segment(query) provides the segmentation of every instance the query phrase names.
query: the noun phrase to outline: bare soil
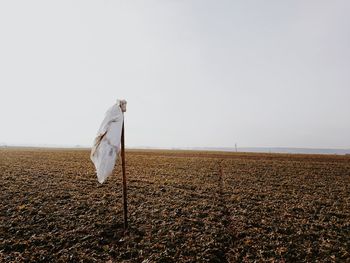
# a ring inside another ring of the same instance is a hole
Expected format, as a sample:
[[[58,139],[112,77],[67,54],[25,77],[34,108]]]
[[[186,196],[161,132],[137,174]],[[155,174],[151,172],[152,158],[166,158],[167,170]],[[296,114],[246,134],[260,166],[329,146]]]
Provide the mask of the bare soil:
[[[125,233],[123,229],[121,167],[117,165],[115,173],[104,185],[98,184],[88,150],[32,149],[10,149],[0,149],[0,262],[246,262],[350,262],[350,156],[294,155],[172,151],[128,151],[126,156],[127,162],[129,221],[129,229]]]

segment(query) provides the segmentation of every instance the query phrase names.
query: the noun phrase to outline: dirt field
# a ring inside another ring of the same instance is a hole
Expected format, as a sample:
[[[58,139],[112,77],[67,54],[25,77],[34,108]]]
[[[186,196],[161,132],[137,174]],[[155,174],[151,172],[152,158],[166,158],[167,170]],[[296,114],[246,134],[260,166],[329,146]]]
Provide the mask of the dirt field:
[[[350,156],[337,156],[206,153],[202,152],[140,151],[127,151],[127,164],[130,229],[124,236],[121,195],[121,167],[102,185],[98,184],[87,150],[0,149],[0,210],[0,262],[208,262],[316,262],[350,262]]]

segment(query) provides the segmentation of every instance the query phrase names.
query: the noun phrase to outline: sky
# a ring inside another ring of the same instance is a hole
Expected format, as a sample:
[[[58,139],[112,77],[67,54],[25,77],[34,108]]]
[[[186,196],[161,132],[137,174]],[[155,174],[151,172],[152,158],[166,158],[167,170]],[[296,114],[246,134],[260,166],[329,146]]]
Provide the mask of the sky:
[[[233,147],[237,143],[238,147],[297,147],[320,148],[350,148],[350,0],[239,1],[171,0],[123,1],[10,1],[0,0],[0,144],[33,145],[91,146],[105,112],[119,97],[128,100],[128,110],[125,116],[126,140],[127,147]]]

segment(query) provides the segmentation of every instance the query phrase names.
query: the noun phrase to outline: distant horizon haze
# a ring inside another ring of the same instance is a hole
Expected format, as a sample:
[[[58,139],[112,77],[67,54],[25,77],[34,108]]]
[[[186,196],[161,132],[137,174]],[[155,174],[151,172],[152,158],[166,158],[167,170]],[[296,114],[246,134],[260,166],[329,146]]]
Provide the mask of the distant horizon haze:
[[[298,154],[325,154],[332,155],[334,154],[339,155],[350,155],[350,148],[347,149],[343,148],[304,148],[282,147],[236,147],[238,148],[227,147],[164,147],[138,146],[130,147],[126,145],[126,150],[156,150],[193,151],[216,151],[225,152],[258,153],[275,153]],[[92,146],[76,145],[75,146],[71,145],[27,145],[23,144],[13,145],[8,145],[0,143],[0,149],[3,148],[5,149],[10,148],[27,148],[50,149],[77,149],[88,150],[92,148]]]

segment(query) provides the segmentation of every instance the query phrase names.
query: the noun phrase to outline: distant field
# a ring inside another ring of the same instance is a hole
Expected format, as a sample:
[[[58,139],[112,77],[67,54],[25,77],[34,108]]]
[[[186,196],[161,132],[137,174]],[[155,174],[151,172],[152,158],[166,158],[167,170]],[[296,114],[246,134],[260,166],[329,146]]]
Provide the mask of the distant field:
[[[134,150],[127,152],[127,166],[130,228],[127,234],[123,235],[121,168],[117,167],[115,174],[102,185],[98,183],[87,150],[14,149],[0,149],[0,262],[210,262],[301,262],[350,262],[350,156],[320,155],[301,155],[180,151],[140,151]]]

